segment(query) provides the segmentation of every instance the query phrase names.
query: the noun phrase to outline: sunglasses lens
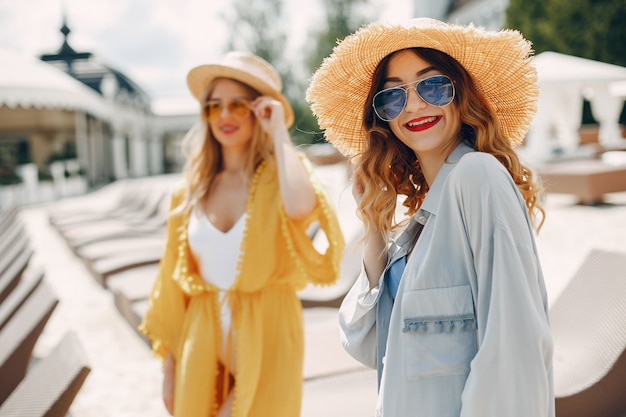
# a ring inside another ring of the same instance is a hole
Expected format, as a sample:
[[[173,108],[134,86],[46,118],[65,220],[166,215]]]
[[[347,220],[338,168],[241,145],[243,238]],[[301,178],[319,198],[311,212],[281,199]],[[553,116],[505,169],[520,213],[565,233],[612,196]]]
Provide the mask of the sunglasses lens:
[[[416,89],[420,97],[426,102],[432,105],[441,107],[449,104],[454,99],[455,93],[454,86],[450,78],[444,75],[435,75],[437,76],[430,77],[417,83]]]
[[[247,116],[249,112],[250,108],[249,101],[244,99],[234,99],[229,101],[228,101],[226,106],[230,115],[239,118],[243,118]],[[223,105],[221,101],[217,100],[211,100],[206,103],[205,109],[205,113],[206,117],[210,120],[215,120],[219,118],[221,114],[223,109]]]
[[[249,109],[249,102],[246,100],[240,99],[236,99],[228,102],[228,109],[230,114],[236,117],[242,118],[248,115]]]
[[[219,117],[222,107],[220,102],[218,101],[210,101],[205,104],[204,113],[205,113],[205,117],[209,119],[209,120],[213,120]]]
[[[398,117],[403,110],[406,104],[406,91],[402,88],[391,88],[379,92],[374,96],[373,105],[375,111],[379,118],[385,121],[390,121]]]
[[[423,101],[431,105],[440,107],[445,106],[451,103],[455,96],[455,92],[454,85],[450,78],[444,75],[436,75],[420,81],[416,83],[415,87],[416,91]],[[407,98],[406,88],[401,86],[391,88],[378,92],[373,99],[373,107],[378,117],[384,121],[392,121],[400,115],[406,106]]]

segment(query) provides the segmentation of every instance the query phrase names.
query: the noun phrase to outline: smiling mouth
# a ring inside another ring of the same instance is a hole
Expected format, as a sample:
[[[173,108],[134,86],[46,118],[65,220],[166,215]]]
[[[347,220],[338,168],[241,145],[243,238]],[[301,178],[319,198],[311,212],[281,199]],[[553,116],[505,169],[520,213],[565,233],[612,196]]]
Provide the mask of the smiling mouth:
[[[430,116],[432,117],[427,117],[416,120],[413,120],[405,124],[406,128],[411,131],[415,132],[416,131],[422,131],[430,128],[436,124],[441,120],[441,116]]]
[[[220,131],[221,131],[224,133],[231,133],[237,130],[237,127],[233,125],[225,125],[220,127]]]

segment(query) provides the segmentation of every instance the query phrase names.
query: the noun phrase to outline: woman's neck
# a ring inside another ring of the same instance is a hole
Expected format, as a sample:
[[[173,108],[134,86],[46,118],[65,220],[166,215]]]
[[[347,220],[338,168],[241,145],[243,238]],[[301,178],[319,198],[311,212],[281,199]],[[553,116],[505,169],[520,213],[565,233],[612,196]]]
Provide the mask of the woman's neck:
[[[233,150],[223,151],[222,157],[223,165],[222,172],[233,174],[243,174],[245,173],[247,157],[247,151]]]
[[[460,142],[454,142],[436,152],[422,153],[416,155],[419,161],[420,167],[430,189],[439,171],[451,153]]]
[[[445,161],[445,157],[430,157],[432,158],[427,157],[419,157],[420,166],[425,179],[430,189],[438,173],[442,166]]]

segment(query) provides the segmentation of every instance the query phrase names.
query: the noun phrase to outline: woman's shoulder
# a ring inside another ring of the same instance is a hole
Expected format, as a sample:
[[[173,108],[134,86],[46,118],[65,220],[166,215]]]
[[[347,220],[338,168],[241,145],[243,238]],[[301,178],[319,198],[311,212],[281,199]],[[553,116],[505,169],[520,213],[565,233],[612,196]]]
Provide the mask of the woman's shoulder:
[[[480,188],[502,182],[503,180],[507,182],[511,180],[509,173],[501,163],[492,154],[476,151],[464,154],[456,163],[450,174],[450,180],[453,184],[457,184],[464,187],[475,187]]]
[[[468,170],[485,169],[491,169],[502,166],[495,156],[487,152],[475,151],[465,153],[459,160],[458,166]]]
[[[468,175],[500,172],[505,173],[507,172],[501,162],[493,155],[489,153],[477,151],[469,152],[463,155],[459,160],[455,170],[461,175]]]

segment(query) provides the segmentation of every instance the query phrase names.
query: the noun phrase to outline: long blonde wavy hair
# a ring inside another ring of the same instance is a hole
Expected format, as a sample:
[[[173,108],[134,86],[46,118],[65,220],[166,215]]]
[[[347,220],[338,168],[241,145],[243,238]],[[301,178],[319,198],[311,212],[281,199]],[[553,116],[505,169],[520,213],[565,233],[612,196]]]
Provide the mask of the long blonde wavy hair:
[[[185,202],[175,211],[191,212],[207,195],[211,190],[216,177],[224,168],[223,161],[222,146],[214,137],[208,124],[205,108],[206,101],[210,99],[216,83],[222,78],[217,78],[210,83],[200,100],[201,110],[199,120],[186,135],[182,142],[182,148],[183,154],[186,158],[186,162],[183,172],[187,190]],[[258,165],[264,160],[268,159],[274,152],[273,142],[268,134],[262,128],[259,122],[255,119],[253,135],[245,164],[245,176],[247,181],[251,180]],[[261,94],[252,87],[233,79],[250,93],[253,100]],[[256,117],[251,113],[250,117]]]
[[[359,206],[359,212],[367,230],[376,227],[386,237],[399,226],[394,217],[399,196],[406,196],[402,204],[407,208],[405,215],[411,216],[417,212],[427,193],[428,187],[415,153],[395,136],[387,123],[376,117],[371,104],[374,95],[382,89],[391,53],[380,62],[374,74],[372,84],[363,108],[363,122],[366,133],[366,146],[364,151],[354,157],[354,162],[359,171],[364,188],[363,196]],[[459,112],[461,124],[458,134],[460,139],[476,150],[493,155],[507,170],[524,198],[527,210],[537,232],[542,226],[545,216],[541,203],[543,188],[530,169],[521,163],[509,139],[504,137],[491,107],[481,93],[477,89],[470,76],[461,64],[446,54],[430,48],[411,48],[410,50],[455,81],[456,93],[453,104]]]

